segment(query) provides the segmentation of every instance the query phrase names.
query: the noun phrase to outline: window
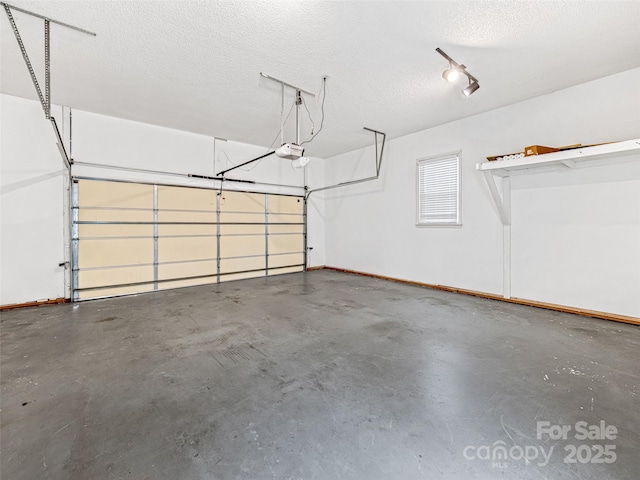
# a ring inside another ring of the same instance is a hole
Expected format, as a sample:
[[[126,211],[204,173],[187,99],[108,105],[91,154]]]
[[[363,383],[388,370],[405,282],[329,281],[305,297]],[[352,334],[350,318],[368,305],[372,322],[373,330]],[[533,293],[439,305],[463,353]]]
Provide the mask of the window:
[[[460,152],[418,160],[417,165],[418,199],[417,226],[451,226],[461,225],[460,212]]]

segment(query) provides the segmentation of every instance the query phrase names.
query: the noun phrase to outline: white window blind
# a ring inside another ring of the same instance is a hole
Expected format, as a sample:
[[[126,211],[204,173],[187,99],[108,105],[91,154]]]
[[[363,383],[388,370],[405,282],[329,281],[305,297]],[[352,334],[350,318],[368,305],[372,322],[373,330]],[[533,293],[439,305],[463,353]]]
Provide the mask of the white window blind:
[[[459,154],[453,154],[429,159],[419,160],[417,164],[418,188],[418,225],[460,225],[460,180],[459,173],[460,167]]]

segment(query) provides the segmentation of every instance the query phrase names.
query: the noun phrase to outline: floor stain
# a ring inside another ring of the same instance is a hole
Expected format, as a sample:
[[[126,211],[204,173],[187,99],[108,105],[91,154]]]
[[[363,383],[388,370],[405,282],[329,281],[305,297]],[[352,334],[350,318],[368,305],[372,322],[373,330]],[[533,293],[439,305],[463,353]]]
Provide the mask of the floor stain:
[[[112,317],[108,317],[98,320],[95,321],[95,323],[100,323],[109,322],[118,319],[119,317],[114,316]]]

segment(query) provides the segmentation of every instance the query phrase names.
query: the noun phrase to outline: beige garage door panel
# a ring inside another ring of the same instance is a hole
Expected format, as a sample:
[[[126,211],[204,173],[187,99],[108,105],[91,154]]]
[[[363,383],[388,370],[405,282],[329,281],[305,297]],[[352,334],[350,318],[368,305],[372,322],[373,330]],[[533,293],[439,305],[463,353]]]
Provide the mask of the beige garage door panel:
[[[78,272],[79,282],[82,288],[87,288],[143,282],[151,282],[151,289],[154,278],[154,271],[153,266],[138,266],[136,267],[127,267],[107,269],[89,270],[82,270]],[[141,289],[148,288],[142,285]]]
[[[78,264],[79,268],[123,265],[153,264],[154,257],[154,252],[153,239],[137,239],[79,240],[79,253]]]
[[[80,209],[78,216],[80,221],[120,222],[153,222],[153,210],[128,210],[106,209]],[[116,228],[119,226],[115,225],[113,226]]]
[[[304,248],[302,236],[297,235],[279,235],[275,236],[269,236],[269,254],[292,253],[301,252]]]
[[[78,226],[79,238],[83,239],[89,237],[134,237],[139,236],[151,238],[153,237],[153,225],[120,225],[115,229],[113,225],[105,224],[82,224]]]
[[[304,205],[302,199],[294,197],[274,195],[270,195],[269,198],[268,208],[269,214],[276,213],[294,213],[302,215],[303,213]]]
[[[142,208],[153,209],[153,186],[133,183],[125,183],[102,181],[82,180],[79,184],[79,192],[78,197],[79,205],[83,207],[109,207]]]
[[[220,262],[222,274],[227,273],[239,272],[248,270],[265,269],[265,257],[248,257],[250,258],[222,259]],[[257,274],[253,276],[258,276],[261,274]]]
[[[260,213],[238,213],[231,212],[227,213],[220,213],[220,222],[224,224],[226,223],[255,224],[261,224],[265,223],[265,216],[264,212]]]
[[[302,235],[304,230],[302,225],[269,225],[269,234],[280,234],[284,233],[289,234],[298,234]]]
[[[294,265],[299,265],[303,264],[304,260],[304,255],[301,253],[297,253],[295,254],[277,255],[269,257],[269,273],[272,274],[271,269],[273,268]],[[278,273],[278,271],[274,271],[274,273]]]
[[[196,276],[211,275],[217,275],[217,260],[212,261],[194,262],[158,265],[158,275],[160,280],[180,278]]]
[[[216,211],[216,201],[217,191],[213,190],[183,187],[158,186],[158,206],[159,210],[168,209],[195,210]]]
[[[221,212],[225,213],[230,212],[254,212],[264,214],[265,210],[265,194],[257,194],[240,192],[224,191],[221,200]]]
[[[215,258],[217,255],[217,249],[216,244],[218,240],[214,237],[182,237],[162,238],[158,238],[158,259],[159,263],[174,261],[191,260],[202,260]]]
[[[182,211],[181,212],[175,211],[158,211],[158,220],[160,223],[167,222],[194,222],[213,223],[217,222],[217,217],[215,212],[204,212]]]
[[[265,238],[262,236],[235,236],[233,237],[221,237],[220,242],[220,254],[221,258],[252,255],[265,255]]]
[[[217,236],[217,225],[158,225],[158,234],[160,237],[173,236],[191,236],[200,235]]]
[[[301,265],[300,267],[280,268],[282,269],[273,270],[269,270],[269,276],[271,276],[289,273],[301,272],[303,271],[303,267]]]
[[[277,224],[281,223],[302,224],[303,222],[303,216],[296,215],[274,214],[270,214],[268,219],[269,223],[277,223]],[[278,225],[273,225],[276,226]]]
[[[248,234],[255,235],[261,235],[264,239],[265,229],[265,225],[220,225],[220,232],[221,236],[230,235]]]
[[[202,285],[209,284],[214,284],[218,282],[216,276],[208,278],[204,278],[184,280],[178,281],[162,282],[158,284],[158,290],[162,290],[185,287]]]
[[[141,293],[153,291],[153,284],[148,284],[150,285],[120,287],[114,288],[90,290],[78,292],[78,299],[82,300],[87,299],[92,299],[96,298]]]
[[[221,276],[220,281],[225,282],[237,280],[248,279],[260,277],[265,276],[265,271],[256,271],[258,272],[253,272],[238,274],[233,274],[229,275]]]

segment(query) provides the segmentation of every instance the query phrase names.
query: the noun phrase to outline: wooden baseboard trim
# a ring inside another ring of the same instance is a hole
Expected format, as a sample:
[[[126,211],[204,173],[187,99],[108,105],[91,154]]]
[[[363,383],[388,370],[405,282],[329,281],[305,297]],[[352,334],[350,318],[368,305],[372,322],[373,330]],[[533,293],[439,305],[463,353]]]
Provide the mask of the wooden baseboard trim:
[[[20,308],[32,307],[44,305],[59,304],[70,303],[70,299],[62,298],[57,298],[55,299],[51,299],[43,301],[26,302],[26,303],[17,304],[1,305],[0,307],[0,311],[9,310]]]
[[[636,325],[640,325],[640,318],[585,309],[519,298],[505,298],[499,295],[447,286],[431,284],[363,272],[352,270],[328,266],[322,267],[313,267],[314,270],[325,269],[345,273],[359,275],[384,280],[391,281],[423,287],[479,297],[482,298],[529,306],[568,313],[601,319],[619,322]]]
[[[316,266],[312,267],[308,267],[307,270],[308,271],[312,271],[321,270],[327,268],[324,266]]]

